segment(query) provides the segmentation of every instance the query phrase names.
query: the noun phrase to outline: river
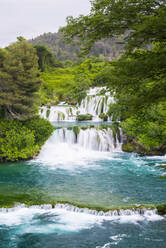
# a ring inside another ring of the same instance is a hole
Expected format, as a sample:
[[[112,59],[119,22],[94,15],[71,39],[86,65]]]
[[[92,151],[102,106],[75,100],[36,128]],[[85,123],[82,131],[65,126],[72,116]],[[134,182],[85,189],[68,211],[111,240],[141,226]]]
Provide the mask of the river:
[[[166,157],[156,157],[140,156],[136,154],[122,153],[121,148],[121,140],[113,135],[108,122],[104,123],[100,121],[97,114],[92,122],[76,122],[70,110],[70,116],[66,115],[67,120],[56,120],[61,115],[50,113],[51,118],[56,130],[43,147],[38,157],[29,161],[0,164],[0,204],[9,208],[0,208],[0,248],[71,248],[108,248],[112,247],[123,248],[135,247],[148,248],[164,248],[166,241],[166,222],[164,217],[158,215],[156,209],[151,209],[151,205],[166,203],[166,180],[161,178],[166,172],[160,165],[166,164]],[[96,109],[92,104],[96,106],[95,97],[90,105],[93,112],[103,109],[102,105]],[[91,100],[87,99],[81,108],[88,109],[88,104]],[[79,127],[79,133],[72,130],[75,126]],[[142,209],[139,205],[147,205]],[[54,106],[52,112],[57,111]],[[66,107],[58,106],[57,109]],[[18,203],[13,207],[14,202]]]

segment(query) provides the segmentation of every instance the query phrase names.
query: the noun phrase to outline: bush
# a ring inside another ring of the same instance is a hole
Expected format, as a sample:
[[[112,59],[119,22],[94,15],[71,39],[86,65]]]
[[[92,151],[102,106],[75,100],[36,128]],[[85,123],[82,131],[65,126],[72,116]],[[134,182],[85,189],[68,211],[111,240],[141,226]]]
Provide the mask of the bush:
[[[54,128],[49,121],[43,118],[41,118],[38,116],[36,117],[35,117],[26,121],[24,121],[24,125],[30,130],[34,133],[35,138],[35,142],[41,147],[49,137],[52,133],[54,130]]]
[[[34,118],[23,122],[14,120],[6,121],[8,120],[0,120],[0,161],[15,161],[23,159],[27,159],[31,158],[38,153],[41,147],[51,134],[55,128],[46,120],[37,117]]]
[[[83,115],[78,115],[76,119],[78,121],[83,121],[92,120],[93,116],[90,114],[81,114]]]
[[[5,161],[3,160],[10,161],[15,161],[19,159],[26,159],[31,157],[38,152],[39,148],[39,147],[35,142],[35,137],[33,133],[24,126],[23,126],[21,122],[17,121],[0,121],[0,161]]]

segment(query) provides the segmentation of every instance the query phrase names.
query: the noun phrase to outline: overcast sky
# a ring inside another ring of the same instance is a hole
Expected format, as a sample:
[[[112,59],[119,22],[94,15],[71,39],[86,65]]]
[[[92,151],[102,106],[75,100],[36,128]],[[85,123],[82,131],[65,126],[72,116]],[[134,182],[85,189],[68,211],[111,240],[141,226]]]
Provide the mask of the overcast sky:
[[[0,0],[0,47],[3,47],[15,41],[17,36],[22,36],[26,38],[26,39],[30,39],[47,32],[54,32],[58,31],[59,27],[64,26],[66,17],[71,15],[76,17],[80,14],[88,14],[90,9],[90,5],[89,0]]]

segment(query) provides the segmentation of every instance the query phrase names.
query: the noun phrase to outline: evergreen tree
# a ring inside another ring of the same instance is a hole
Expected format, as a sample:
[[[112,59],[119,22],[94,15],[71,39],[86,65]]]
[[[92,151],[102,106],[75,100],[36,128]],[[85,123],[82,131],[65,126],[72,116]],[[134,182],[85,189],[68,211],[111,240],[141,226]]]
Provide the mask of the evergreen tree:
[[[39,77],[38,66],[38,58],[35,50],[32,45],[28,44],[28,42],[24,39],[19,39],[19,41],[11,45],[5,49],[1,49],[0,52],[0,98],[1,114],[7,119],[16,119],[21,120],[33,117],[37,110],[36,104],[38,97],[37,93],[39,89],[41,81]]]
[[[37,53],[39,60],[38,59],[39,68],[42,72],[46,71],[49,67],[55,66],[56,62],[52,52],[44,45],[36,45],[34,46],[37,52]]]

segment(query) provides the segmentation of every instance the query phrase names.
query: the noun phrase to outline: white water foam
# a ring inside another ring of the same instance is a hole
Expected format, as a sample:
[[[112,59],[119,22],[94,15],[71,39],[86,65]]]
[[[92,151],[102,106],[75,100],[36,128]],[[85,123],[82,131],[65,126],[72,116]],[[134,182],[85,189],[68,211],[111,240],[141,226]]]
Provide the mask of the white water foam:
[[[105,130],[99,130],[94,128],[90,128],[85,130],[80,130],[80,132],[77,136],[77,140],[75,134],[73,130],[67,130],[67,128],[63,128],[55,130],[53,134],[46,143],[43,147],[39,155],[34,162],[38,162],[45,165],[49,165],[51,169],[52,168],[61,168],[71,170],[81,167],[87,168],[92,167],[96,168],[100,166],[95,163],[99,160],[109,159],[113,153],[121,151],[121,144],[117,138],[116,148],[113,140],[112,133],[111,129]]]
[[[164,156],[146,156],[146,159],[155,160],[161,160],[166,162],[166,155],[162,155]]]
[[[157,215],[156,210],[146,210],[142,211],[142,213],[137,210],[130,210],[110,211],[106,213],[98,212],[94,210],[82,209],[66,204],[57,204],[54,209],[50,206],[52,205],[32,206],[33,207],[20,206],[10,209],[0,209],[0,225],[13,226],[21,226],[18,232],[25,233],[29,232],[34,233],[50,233],[59,231],[62,232],[76,232],[83,229],[89,229],[96,225],[102,226],[103,221],[116,221],[120,223],[131,223],[136,224],[140,221],[155,221],[163,219],[162,217]]]
[[[95,248],[109,248],[113,245],[118,245],[121,240],[123,240],[123,239],[128,237],[128,235],[124,234],[120,234],[112,236],[110,238],[111,241],[108,243],[104,244],[104,246],[98,246]]]

